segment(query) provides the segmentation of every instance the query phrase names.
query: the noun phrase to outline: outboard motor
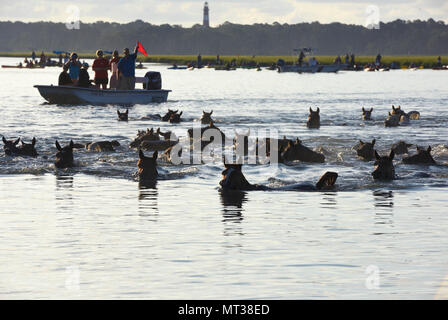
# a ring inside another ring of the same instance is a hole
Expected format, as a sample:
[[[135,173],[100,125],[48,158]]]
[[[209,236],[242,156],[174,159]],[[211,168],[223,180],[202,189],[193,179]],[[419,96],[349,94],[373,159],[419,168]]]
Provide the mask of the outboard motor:
[[[145,76],[148,80],[148,85],[146,88],[146,84],[143,84],[143,89],[152,90],[160,90],[162,87],[162,81],[160,72],[152,71],[150,71],[146,73]]]

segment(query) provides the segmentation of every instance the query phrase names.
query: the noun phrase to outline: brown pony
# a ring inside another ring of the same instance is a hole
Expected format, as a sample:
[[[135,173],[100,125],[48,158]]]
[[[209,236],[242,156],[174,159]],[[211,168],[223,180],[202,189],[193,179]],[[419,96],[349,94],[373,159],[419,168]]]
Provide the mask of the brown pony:
[[[320,110],[318,106],[315,112],[314,112],[310,106],[309,112],[310,111],[307,122],[307,127],[310,128],[319,128],[320,126]]]

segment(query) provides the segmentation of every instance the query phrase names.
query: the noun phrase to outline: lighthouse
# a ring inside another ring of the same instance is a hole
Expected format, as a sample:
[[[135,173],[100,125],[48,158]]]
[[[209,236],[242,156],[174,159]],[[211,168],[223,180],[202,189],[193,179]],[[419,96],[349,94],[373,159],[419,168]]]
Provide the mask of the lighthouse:
[[[203,27],[209,27],[209,13],[208,2],[205,2],[203,12]]]

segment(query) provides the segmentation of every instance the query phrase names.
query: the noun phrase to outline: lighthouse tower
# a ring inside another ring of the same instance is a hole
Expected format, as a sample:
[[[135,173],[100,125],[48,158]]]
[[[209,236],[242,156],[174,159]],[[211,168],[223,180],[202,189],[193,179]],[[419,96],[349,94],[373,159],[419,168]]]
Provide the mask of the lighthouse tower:
[[[209,27],[209,13],[208,2],[205,2],[203,12],[203,27]]]

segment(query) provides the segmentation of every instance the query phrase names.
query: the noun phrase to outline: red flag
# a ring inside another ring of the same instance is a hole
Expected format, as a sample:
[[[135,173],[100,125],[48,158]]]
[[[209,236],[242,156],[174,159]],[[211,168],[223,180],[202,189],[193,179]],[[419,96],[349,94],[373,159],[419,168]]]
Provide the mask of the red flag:
[[[143,47],[140,41],[138,41],[138,51],[142,53],[143,55],[148,56],[148,53],[147,52]]]

